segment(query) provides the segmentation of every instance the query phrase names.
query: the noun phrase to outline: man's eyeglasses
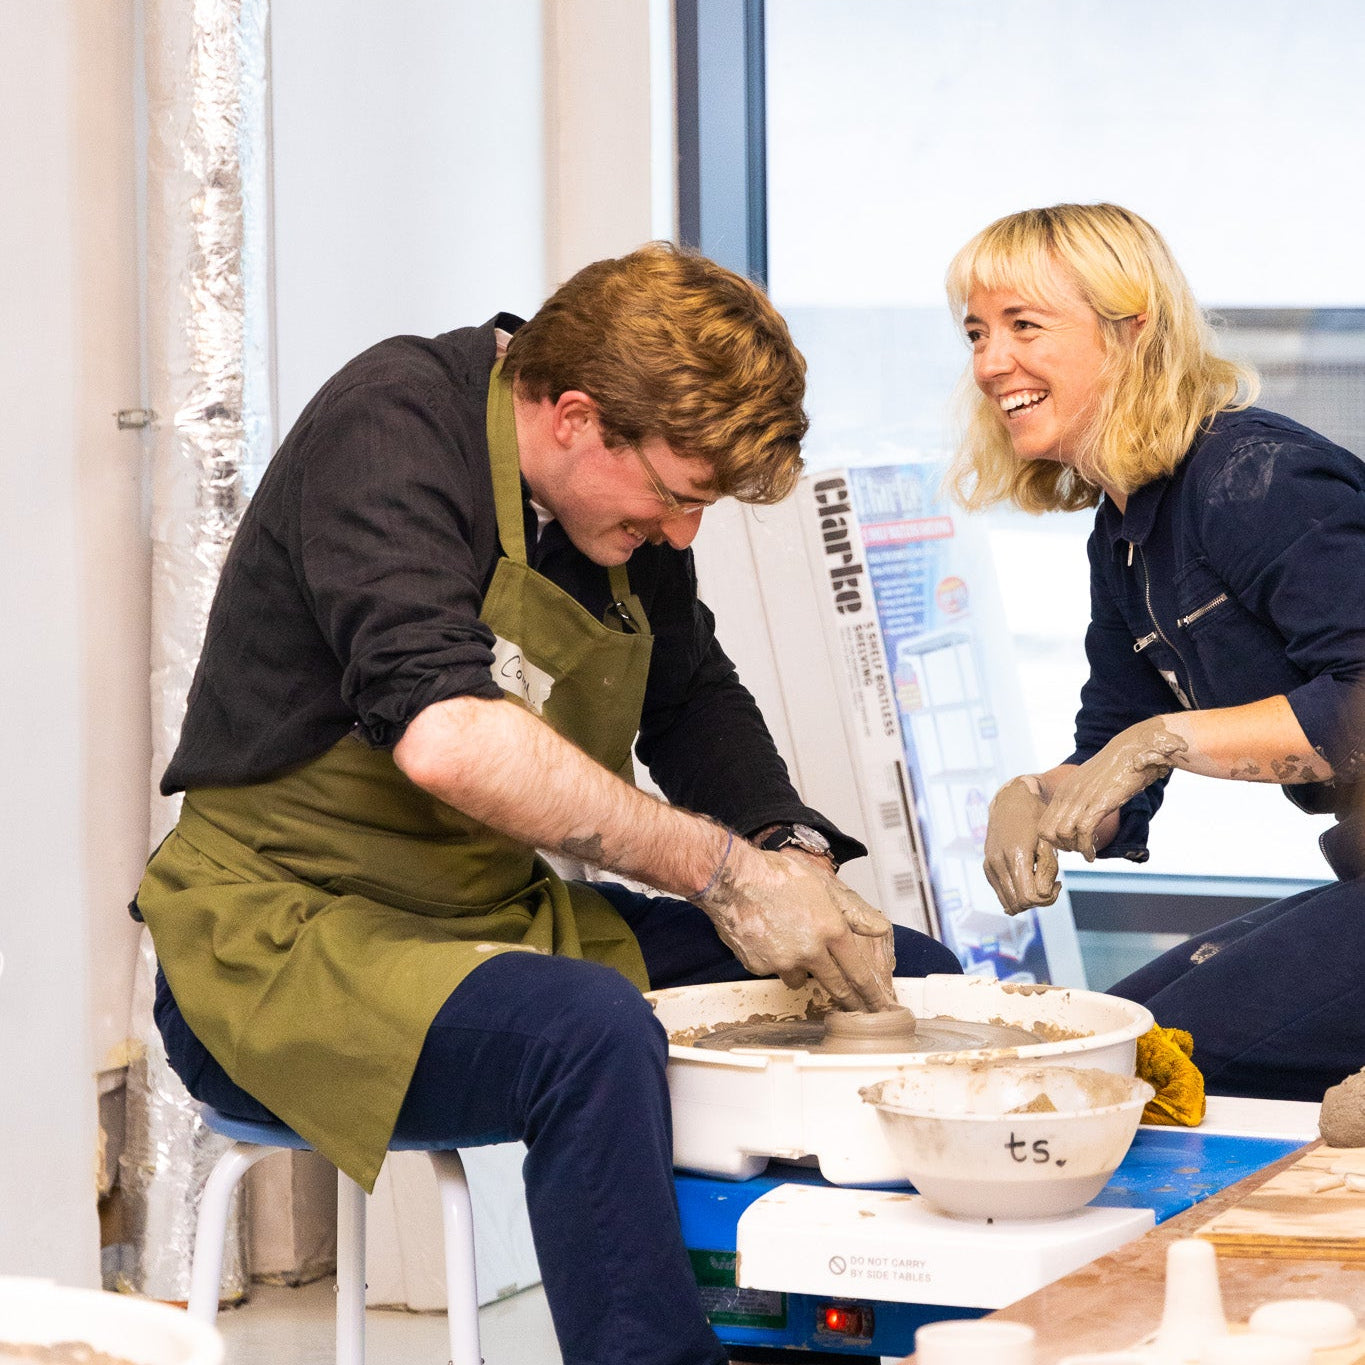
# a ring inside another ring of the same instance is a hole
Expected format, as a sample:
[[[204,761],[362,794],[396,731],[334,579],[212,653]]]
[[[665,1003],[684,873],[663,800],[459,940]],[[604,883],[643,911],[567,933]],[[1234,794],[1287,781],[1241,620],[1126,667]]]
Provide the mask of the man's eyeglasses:
[[[665,517],[697,516],[713,504],[708,501],[692,499],[679,499],[667,489],[646,455],[636,446],[632,445],[631,448],[639,460],[649,479],[656,495],[666,508]]]

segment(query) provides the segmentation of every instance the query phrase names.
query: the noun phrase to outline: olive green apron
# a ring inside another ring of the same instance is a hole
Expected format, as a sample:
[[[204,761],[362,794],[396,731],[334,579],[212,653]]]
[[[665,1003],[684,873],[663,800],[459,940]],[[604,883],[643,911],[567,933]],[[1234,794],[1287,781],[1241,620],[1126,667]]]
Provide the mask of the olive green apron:
[[[389,754],[349,736],[306,766],[257,785],[189,791],[176,829],[152,858],[137,897],[170,986],[189,1025],[231,1077],[366,1189],[373,1186],[429,1025],[450,993],[476,966],[505,951],[535,951],[592,960],[617,968],[643,990],[648,984],[641,952],[625,923],[605,899],[581,883],[565,883],[533,850],[486,827],[414,786]],[[527,564],[512,392],[497,367],[490,381],[487,428],[501,550],[480,618],[497,636],[495,676],[508,693],[607,768],[626,776],[641,711],[652,641],[643,611],[621,567],[609,571],[614,604],[603,623]]]

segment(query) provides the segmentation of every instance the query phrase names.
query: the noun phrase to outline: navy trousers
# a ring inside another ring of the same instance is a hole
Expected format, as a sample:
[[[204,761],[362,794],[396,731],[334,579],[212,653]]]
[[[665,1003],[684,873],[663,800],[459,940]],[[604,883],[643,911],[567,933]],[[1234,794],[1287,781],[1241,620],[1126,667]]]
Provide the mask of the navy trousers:
[[[1365,877],[1315,888],[1260,908],[1175,947],[1110,988],[1110,993],[1147,1005],[1160,1025],[1188,1030],[1195,1041],[1194,1062],[1202,1069],[1209,1093],[1317,1102],[1327,1088],[1365,1065]]]
[[[670,1108],[665,1076],[668,1042],[647,1001],[616,971],[592,963],[528,953],[506,953],[480,966],[448,997],[429,1030],[395,1130],[404,1137],[458,1140],[464,1146],[521,1139],[528,1146],[524,1175],[535,1249],[565,1365],[724,1365],[729,1356],[707,1323],[680,1231],[672,1174]],[[647,897],[615,884],[597,883],[637,934],[654,988],[750,979],[700,911],[686,901]],[[236,1086],[192,1034],[159,974],[155,1014],[172,1064],[193,1096],[230,1114],[259,1120],[271,1115]],[[961,971],[951,951],[925,935],[896,928],[898,976]],[[784,1352],[785,1360],[836,1358]]]

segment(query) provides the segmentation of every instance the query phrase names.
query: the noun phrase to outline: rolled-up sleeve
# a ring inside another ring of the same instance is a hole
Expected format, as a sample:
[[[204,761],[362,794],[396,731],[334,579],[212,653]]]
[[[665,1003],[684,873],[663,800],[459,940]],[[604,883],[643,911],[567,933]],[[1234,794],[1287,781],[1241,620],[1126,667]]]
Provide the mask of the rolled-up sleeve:
[[[371,744],[388,747],[397,742],[407,724],[430,703],[458,695],[501,696],[491,674],[493,635],[479,619],[483,586],[470,523],[476,500],[471,484],[481,471],[467,449],[467,434],[451,427],[437,401],[427,402],[417,386],[380,383],[356,386],[330,402],[309,435],[307,458],[298,461],[300,522],[296,566],[315,621],[342,669],[341,693]]]
[[[1338,781],[1356,781],[1365,775],[1365,504],[1365,465],[1329,442],[1257,439],[1241,443],[1201,490],[1202,534],[1210,560],[1241,603],[1261,619],[1270,622],[1283,638],[1286,656],[1309,680],[1287,692],[1288,701],[1310,744],[1330,763]]]

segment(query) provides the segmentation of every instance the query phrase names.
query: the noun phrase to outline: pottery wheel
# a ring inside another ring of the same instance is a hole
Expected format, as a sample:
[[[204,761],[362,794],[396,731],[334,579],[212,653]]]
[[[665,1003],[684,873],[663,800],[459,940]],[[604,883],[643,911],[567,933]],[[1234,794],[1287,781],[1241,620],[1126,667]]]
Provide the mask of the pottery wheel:
[[[1046,1041],[1033,1032],[1019,1027],[941,1017],[918,1018],[913,1035],[870,1040],[828,1038],[825,1020],[782,1020],[722,1025],[692,1042],[696,1048],[726,1051],[739,1048],[849,1054],[948,1052],[1033,1045]]]

